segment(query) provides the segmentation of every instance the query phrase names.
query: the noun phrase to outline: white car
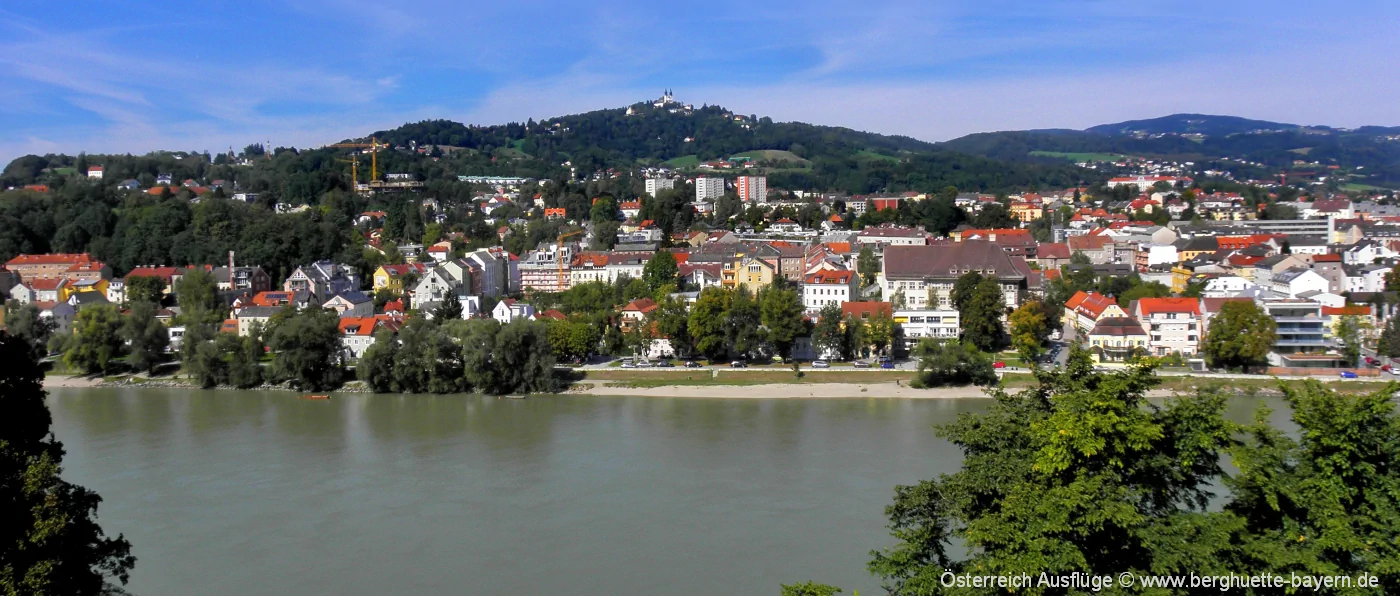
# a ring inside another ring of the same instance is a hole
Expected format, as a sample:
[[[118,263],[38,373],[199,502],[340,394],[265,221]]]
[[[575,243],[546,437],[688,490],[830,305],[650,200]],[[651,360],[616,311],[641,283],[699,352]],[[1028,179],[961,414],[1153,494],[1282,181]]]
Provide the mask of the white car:
[[[811,364],[811,368],[820,368],[824,369],[830,367],[830,364],[827,360],[814,360]]]

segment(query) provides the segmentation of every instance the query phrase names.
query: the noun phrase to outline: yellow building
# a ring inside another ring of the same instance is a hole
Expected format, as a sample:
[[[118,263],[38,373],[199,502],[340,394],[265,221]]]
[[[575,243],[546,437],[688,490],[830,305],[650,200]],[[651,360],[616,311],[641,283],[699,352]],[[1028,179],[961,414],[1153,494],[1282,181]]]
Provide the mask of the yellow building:
[[[106,279],[86,279],[61,285],[58,289],[58,302],[66,302],[74,294],[84,292],[96,292],[106,297],[109,283]]]
[[[403,295],[404,278],[409,274],[421,275],[426,269],[422,264],[413,264],[388,264],[380,266],[373,274],[373,287],[375,291],[386,288],[396,294]]]
[[[744,287],[751,293],[756,293],[773,282],[776,274],[773,264],[758,258],[750,257],[741,257],[728,262],[721,273],[722,286],[727,288]]]
[[[1193,274],[1193,271],[1180,266],[1171,268],[1172,276],[1172,284],[1171,289],[1173,293],[1179,295],[1185,292],[1187,288],[1190,279]]]
[[[1044,214],[1042,206],[1038,204],[1030,202],[1013,202],[1010,206],[1010,212],[1011,216],[1016,218],[1023,223],[1028,223],[1040,219]]]

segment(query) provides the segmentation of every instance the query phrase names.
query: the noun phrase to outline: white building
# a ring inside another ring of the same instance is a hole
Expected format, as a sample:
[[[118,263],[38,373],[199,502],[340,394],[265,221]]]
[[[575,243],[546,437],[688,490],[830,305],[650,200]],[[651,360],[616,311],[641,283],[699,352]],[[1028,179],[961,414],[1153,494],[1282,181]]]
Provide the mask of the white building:
[[[1221,298],[1234,296],[1240,292],[1251,288],[1258,287],[1254,283],[1242,277],[1236,276],[1222,276],[1208,280],[1202,292],[1202,297]]]
[[[859,288],[858,275],[852,271],[822,270],[810,274],[805,277],[802,289],[803,305],[808,312],[816,312],[829,305],[839,306],[844,302],[852,301],[857,295]]]
[[[1187,356],[1195,355],[1201,335],[1200,328],[1200,301],[1193,298],[1145,298],[1134,301],[1131,314],[1149,335],[1148,349],[1151,355],[1160,356],[1177,353]]]
[[[696,192],[696,200],[701,201],[722,197],[725,191],[725,181],[723,178],[709,177],[698,177],[695,182]]]
[[[736,188],[741,200],[746,201],[761,202],[765,202],[767,197],[766,180],[766,176],[739,176],[736,181]]]
[[[102,179],[104,176],[104,170],[103,166],[92,166],[88,168],[87,173],[88,178],[98,179]]]
[[[1294,267],[1275,274],[1270,281],[1269,289],[1286,297],[1293,298],[1305,293],[1312,292],[1327,293],[1330,288],[1330,282],[1324,277],[1315,271],[1300,267]]]
[[[1148,267],[1160,264],[1175,264],[1180,262],[1178,258],[1178,250],[1176,246],[1172,244],[1141,244],[1139,250],[1146,253]]]
[[[677,180],[670,178],[647,178],[645,181],[645,191],[647,195],[655,197],[659,191],[666,189],[673,189]]]
[[[535,310],[532,305],[520,302],[510,298],[499,301],[492,312],[492,318],[503,324],[507,324],[514,320],[524,318],[522,319],[533,320],[535,316]]]
[[[904,338],[906,350],[911,350],[924,338],[943,339],[956,339],[960,332],[959,311],[952,309],[944,309],[934,310],[920,309],[918,310],[896,310],[893,314],[893,321],[899,327]]]

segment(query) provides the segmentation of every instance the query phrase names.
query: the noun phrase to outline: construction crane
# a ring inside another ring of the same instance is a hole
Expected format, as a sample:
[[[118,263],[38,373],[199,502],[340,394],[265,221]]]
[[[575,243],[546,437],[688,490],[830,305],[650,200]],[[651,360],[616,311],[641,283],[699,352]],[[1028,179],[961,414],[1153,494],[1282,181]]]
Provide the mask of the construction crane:
[[[562,234],[557,237],[556,258],[558,269],[557,287],[561,292],[567,289],[568,282],[563,253],[564,240],[570,237],[583,234],[585,230],[575,230],[575,231]]]
[[[377,142],[377,138],[371,137],[371,143],[340,143],[328,145],[325,147],[348,148],[369,148],[371,151],[371,172],[370,181],[377,180],[377,152],[381,145]]]
[[[337,159],[337,161],[351,164],[352,172],[352,191],[358,191],[358,176],[357,172],[358,166],[358,159],[356,155],[352,155],[352,159]]]

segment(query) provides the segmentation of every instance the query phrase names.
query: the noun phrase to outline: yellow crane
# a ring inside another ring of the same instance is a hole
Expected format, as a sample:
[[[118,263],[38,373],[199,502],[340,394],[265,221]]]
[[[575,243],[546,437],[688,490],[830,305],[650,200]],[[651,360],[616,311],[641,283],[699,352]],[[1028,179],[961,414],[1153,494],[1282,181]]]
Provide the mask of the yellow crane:
[[[558,271],[557,286],[561,292],[568,288],[568,275],[565,268],[563,248],[564,244],[564,240],[570,237],[583,234],[585,230],[576,230],[558,235],[556,250],[556,259],[558,267]]]
[[[358,191],[358,176],[357,172],[358,166],[358,159],[356,155],[352,155],[352,159],[337,159],[337,161],[351,164],[352,172],[352,192]]]
[[[377,138],[371,137],[371,142],[367,144],[363,143],[340,143],[328,145],[326,147],[347,148],[369,148],[371,151],[371,174],[370,181],[377,181],[377,153],[381,145],[377,142]]]

